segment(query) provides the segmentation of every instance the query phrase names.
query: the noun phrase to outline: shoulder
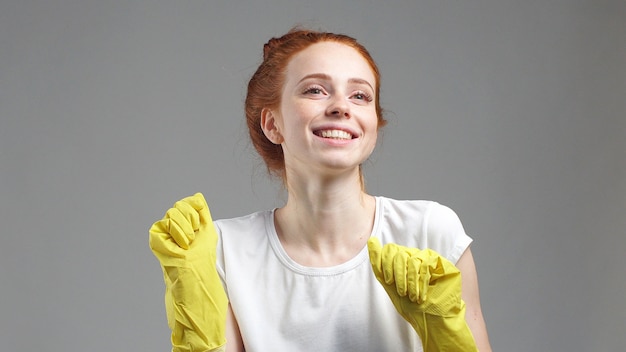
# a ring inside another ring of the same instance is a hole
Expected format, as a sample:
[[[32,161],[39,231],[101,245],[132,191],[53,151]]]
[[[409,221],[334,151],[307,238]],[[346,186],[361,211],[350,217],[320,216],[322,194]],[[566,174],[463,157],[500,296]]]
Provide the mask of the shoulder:
[[[214,220],[214,225],[220,237],[225,234],[229,237],[236,237],[245,236],[254,233],[264,232],[270,224],[273,214],[273,210],[265,210],[238,217]]]
[[[381,208],[386,214],[390,214],[396,216],[407,216],[418,215],[426,212],[428,208],[432,206],[435,202],[427,200],[402,200],[385,197],[381,196],[377,196],[376,198]]]
[[[401,230],[413,230],[417,229],[424,230],[433,219],[439,223],[439,219],[448,217],[443,213],[446,213],[445,209],[450,209],[436,202],[428,200],[401,200],[384,197],[377,197],[378,211],[381,222],[385,223],[394,229]]]
[[[270,217],[273,212],[272,210],[265,210],[254,213],[242,216],[231,218],[214,220],[213,223],[219,232],[226,230],[242,230],[247,229],[251,226],[260,225],[264,225]]]
[[[379,216],[381,235],[383,242],[394,242],[402,245],[424,249],[429,248],[438,252],[453,262],[457,261],[473,240],[466,233],[456,212],[449,207],[434,201],[426,200],[399,200],[383,197],[377,197],[380,208]]]
[[[268,234],[272,226],[273,210],[262,211],[239,217],[215,220],[213,223],[218,236],[217,249],[217,265],[218,271],[223,279],[226,277],[226,264],[229,263],[228,267],[235,268],[248,265],[252,260],[257,260],[258,256],[250,256],[251,253],[261,254],[269,248]]]

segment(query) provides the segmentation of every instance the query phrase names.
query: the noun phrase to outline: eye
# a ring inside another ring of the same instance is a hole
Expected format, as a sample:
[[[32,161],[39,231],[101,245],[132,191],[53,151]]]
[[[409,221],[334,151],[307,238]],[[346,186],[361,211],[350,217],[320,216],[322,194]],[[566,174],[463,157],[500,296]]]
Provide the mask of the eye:
[[[315,95],[324,94],[324,91],[322,87],[315,85],[316,86],[311,86],[306,88],[303,93],[306,94]]]
[[[371,102],[373,99],[371,95],[365,92],[361,91],[356,91],[352,96],[352,98],[359,100],[362,100],[367,102]]]

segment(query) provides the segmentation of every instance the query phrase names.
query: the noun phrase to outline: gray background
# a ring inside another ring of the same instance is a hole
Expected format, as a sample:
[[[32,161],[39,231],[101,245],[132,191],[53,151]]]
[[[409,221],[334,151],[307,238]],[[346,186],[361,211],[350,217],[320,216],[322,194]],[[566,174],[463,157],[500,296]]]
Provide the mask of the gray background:
[[[242,108],[247,80],[260,61],[262,43],[297,24],[350,34],[361,40],[377,60],[383,73],[382,102],[390,122],[365,170],[370,193],[405,199],[434,199],[455,209],[475,241],[473,248],[479,272],[483,308],[494,349],[501,351],[624,351],[626,340],[626,2],[617,0],[347,1],[116,1],[2,1],[0,7],[0,347],[3,351],[166,351],[170,346],[163,305],[163,285],[160,267],[148,248],[148,228],[176,200],[200,190],[206,195],[215,218],[231,217],[279,205],[284,197],[278,182],[270,179],[247,141]]]

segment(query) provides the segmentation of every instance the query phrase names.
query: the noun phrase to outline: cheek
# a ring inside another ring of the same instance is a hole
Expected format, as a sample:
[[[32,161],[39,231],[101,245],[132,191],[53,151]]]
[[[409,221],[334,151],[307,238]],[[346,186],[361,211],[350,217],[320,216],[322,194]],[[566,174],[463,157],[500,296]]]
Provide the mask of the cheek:
[[[375,147],[377,143],[377,139],[378,135],[377,130],[373,133],[371,140],[371,151],[369,152],[372,152]]]
[[[304,99],[300,100],[293,104],[293,109],[296,114],[302,119],[308,119],[314,116],[318,115],[324,111],[323,105],[318,102],[319,101],[313,100]]]
[[[308,101],[302,101],[304,102],[299,102],[285,106],[282,112],[284,117],[284,125],[288,127],[299,127],[301,128],[321,113],[323,113],[319,106]]]
[[[382,128],[382,126],[377,115],[375,111],[371,111],[370,113],[369,111],[369,116],[370,116],[367,121],[368,129],[371,130],[378,131],[381,126]]]

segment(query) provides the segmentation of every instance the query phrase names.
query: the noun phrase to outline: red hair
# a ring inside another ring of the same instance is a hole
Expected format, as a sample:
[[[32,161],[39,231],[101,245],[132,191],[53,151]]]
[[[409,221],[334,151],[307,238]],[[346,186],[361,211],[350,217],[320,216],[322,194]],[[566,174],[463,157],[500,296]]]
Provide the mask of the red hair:
[[[375,104],[379,128],[386,124],[379,101],[380,85],[380,75],[377,65],[367,50],[353,38],[346,35],[299,29],[294,29],[282,36],[270,39],[263,47],[263,61],[253,75],[249,82],[245,104],[245,113],[250,136],[255,148],[265,162],[269,172],[285,178],[285,166],[282,145],[272,143],[265,135],[261,127],[261,113],[264,108],[277,109],[281,102],[281,95],[285,78],[286,68],[291,58],[296,54],[314,44],[327,41],[340,43],[351,47],[361,54],[370,66],[375,77]]]

